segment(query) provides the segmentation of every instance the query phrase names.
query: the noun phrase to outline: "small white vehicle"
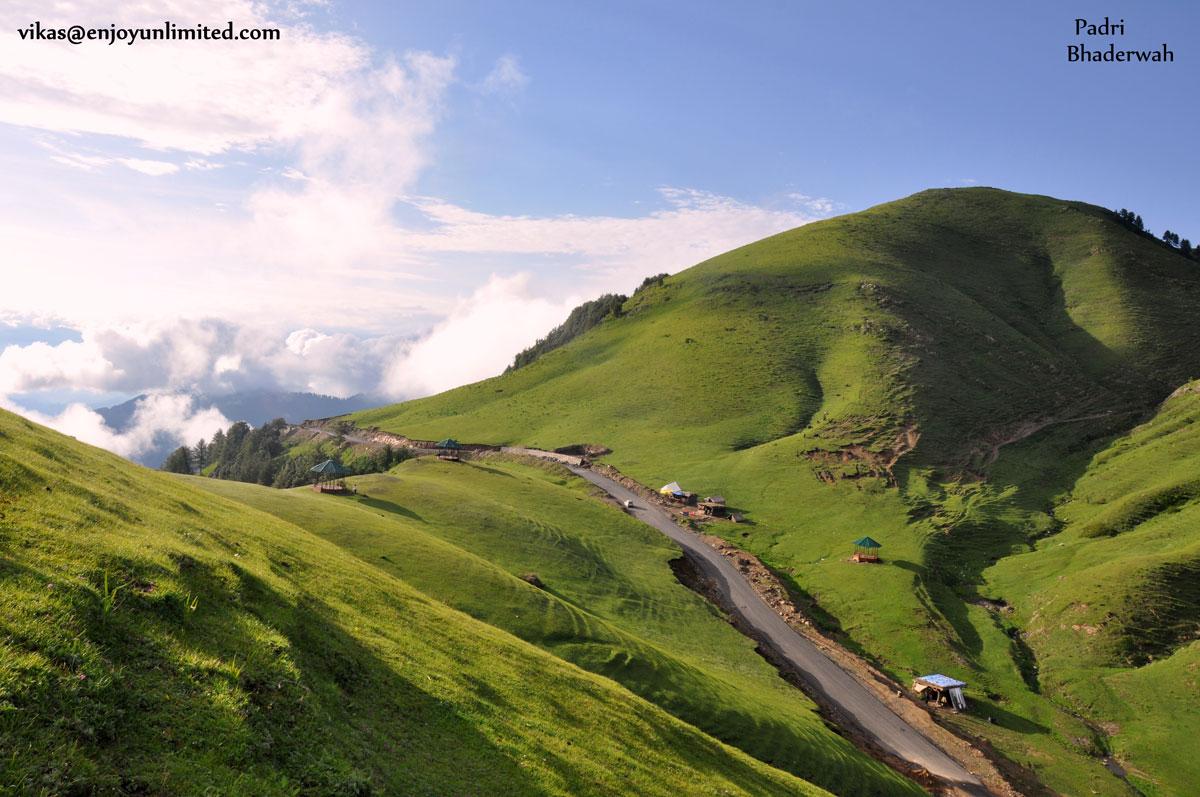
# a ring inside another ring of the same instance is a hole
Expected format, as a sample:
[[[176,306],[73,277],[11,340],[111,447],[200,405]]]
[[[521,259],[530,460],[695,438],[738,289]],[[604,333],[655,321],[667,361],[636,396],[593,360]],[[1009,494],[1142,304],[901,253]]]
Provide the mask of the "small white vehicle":
[[[624,501],[623,500],[623,504],[626,509],[632,509],[633,507],[633,501],[628,499]]]

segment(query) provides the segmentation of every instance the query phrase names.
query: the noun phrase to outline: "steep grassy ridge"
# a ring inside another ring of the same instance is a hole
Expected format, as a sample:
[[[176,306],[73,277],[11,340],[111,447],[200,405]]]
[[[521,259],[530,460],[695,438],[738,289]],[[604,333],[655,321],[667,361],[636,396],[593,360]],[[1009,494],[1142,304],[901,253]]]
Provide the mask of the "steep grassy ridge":
[[[386,572],[284,520],[196,489],[189,479],[151,472],[0,411],[0,750],[0,794],[349,794],[816,794],[819,790],[707,736],[604,678],[584,672],[494,627],[449,608]]]
[[[1106,740],[1056,699],[1039,691],[1028,657],[1008,626],[977,599],[986,568],[1056,526],[1045,502],[1071,488],[1100,440],[1123,429],[1200,368],[1200,328],[1192,322],[1200,299],[1200,271],[1194,263],[1127,229],[1108,211],[1088,205],[985,189],[934,191],[769,238],[702,263],[629,300],[624,313],[515,372],[433,397],[355,414],[355,422],[422,437],[555,447],[586,442],[610,446],[609,462],[653,486],[675,479],[697,492],[721,492],[756,523],[724,530],[785,575],[826,626],[900,678],[941,668],[972,682],[975,709],[954,721],[993,740],[1002,751],[1062,792],[1125,793],[1127,787],[1098,764]],[[847,566],[850,541],[866,533],[885,542],[886,567]]]
[[[498,458],[459,464],[424,458],[403,463],[389,474],[355,478],[358,496],[341,500],[302,489],[284,492],[240,483],[198,480],[199,487],[255,506],[305,528],[455,608],[508,631],[586,669],[609,677],[695,726],[763,760],[844,795],[918,792],[916,787],[860,753],[824,726],[811,702],[787,683],[754,651],[754,644],[736,631],[701,598],[677,582],[668,563],[681,552],[653,530],[591,497],[589,485],[557,466],[533,467]],[[534,572],[545,588],[537,589],[518,577]]]

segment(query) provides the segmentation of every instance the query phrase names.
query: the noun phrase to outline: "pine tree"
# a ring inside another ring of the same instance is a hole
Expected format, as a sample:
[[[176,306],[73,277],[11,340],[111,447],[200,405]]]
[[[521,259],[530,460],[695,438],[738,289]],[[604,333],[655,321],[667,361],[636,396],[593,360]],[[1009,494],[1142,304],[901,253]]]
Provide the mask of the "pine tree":
[[[197,471],[202,471],[209,463],[209,448],[208,444],[204,439],[200,439],[191,450],[192,461]]]
[[[221,459],[226,441],[226,437],[224,431],[219,429],[214,435],[209,447],[209,459],[210,463],[217,462]]]
[[[167,458],[162,467],[164,471],[183,474],[192,474],[190,450],[187,446],[181,446],[172,452]]]

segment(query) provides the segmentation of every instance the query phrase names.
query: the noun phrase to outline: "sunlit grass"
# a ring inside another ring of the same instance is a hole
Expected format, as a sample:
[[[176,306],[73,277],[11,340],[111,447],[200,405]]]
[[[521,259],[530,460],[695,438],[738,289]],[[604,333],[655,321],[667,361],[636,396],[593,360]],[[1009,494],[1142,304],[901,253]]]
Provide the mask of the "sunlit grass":
[[[487,623],[479,622],[295,524],[199,490],[190,478],[151,472],[0,411],[0,793],[43,795],[106,793],[289,795],[430,794],[817,794],[817,788],[715,740],[606,678],[586,672]]]
[[[971,189],[927,192],[864,212],[802,227],[714,258],[633,297],[624,313],[522,369],[433,397],[353,414],[353,421],[416,436],[547,447],[596,442],[613,449],[605,459],[650,486],[677,480],[690,490],[725,494],[755,525],[718,528],[781,572],[830,631],[903,681],[918,673],[944,668],[970,682],[976,711],[958,719],[1063,793],[1126,793],[1127,787],[1103,768],[1096,754],[1106,741],[1078,717],[1067,686],[1039,691],[1030,684],[1028,654],[1010,642],[1019,618],[998,617],[974,604],[990,565],[1026,548],[1028,539],[1056,528],[1049,501],[1070,491],[1100,440],[1126,427],[1172,389],[1200,372],[1200,271],[1194,263],[1124,228],[1104,209],[1042,197]],[[855,476],[862,462],[839,462],[839,451],[849,444],[884,453],[907,426],[920,432],[919,444],[895,469],[896,487],[877,477],[820,482],[810,454],[830,450],[834,476]],[[849,566],[850,542],[866,533],[884,542],[884,567]],[[1045,427],[1024,446],[994,447],[1041,422],[1085,418],[1110,411],[1112,416]],[[1140,750],[1140,766],[1160,772],[1164,762]],[[1172,465],[1173,479],[1196,477]],[[1182,769],[1200,780],[1194,762]]]

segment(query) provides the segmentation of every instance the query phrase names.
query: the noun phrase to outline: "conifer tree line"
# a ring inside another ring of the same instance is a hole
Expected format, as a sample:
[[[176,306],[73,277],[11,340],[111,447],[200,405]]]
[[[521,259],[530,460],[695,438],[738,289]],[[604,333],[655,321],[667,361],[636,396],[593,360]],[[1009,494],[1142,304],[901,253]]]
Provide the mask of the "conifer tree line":
[[[1189,239],[1183,238],[1179,234],[1168,229],[1163,232],[1160,239],[1163,243],[1187,257],[1200,260],[1200,247],[1195,247]],[[1128,227],[1136,232],[1150,238],[1155,237],[1146,226],[1140,215],[1123,208],[1115,212],[1119,220]]]
[[[328,443],[297,454],[289,454],[284,437],[290,425],[280,417],[255,429],[241,421],[232,424],[228,430],[218,430],[210,441],[201,439],[193,446],[180,446],[165,459],[162,469],[169,472],[207,475],[213,478],[241,481],[282,488],[287,488],[311,483],[316,479],[309,469],[326,459],[337,458],[336,453],[346,447],[337,437]],[[368,453],[356,455],[340,463],[353,474],[381,472],[409,458],[412,453],[406,448],[387,445]]]

